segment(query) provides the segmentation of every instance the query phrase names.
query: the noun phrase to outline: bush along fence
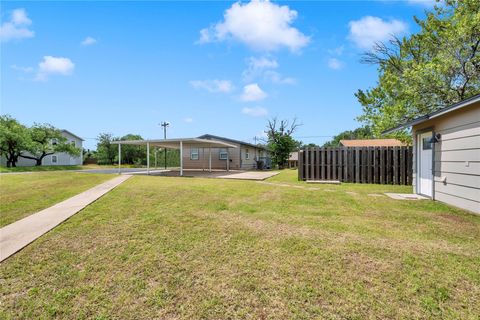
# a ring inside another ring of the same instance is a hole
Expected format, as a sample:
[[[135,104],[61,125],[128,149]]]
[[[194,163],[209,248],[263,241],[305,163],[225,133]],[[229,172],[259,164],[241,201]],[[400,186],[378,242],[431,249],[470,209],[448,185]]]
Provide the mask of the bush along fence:
[[[299,180],[337,180],[343,182],[379,184],[387,184],[408,185],[412,185],[412,147],[337,147],[335,148],[306,148],[299,151],[299,165],[298,176]]]

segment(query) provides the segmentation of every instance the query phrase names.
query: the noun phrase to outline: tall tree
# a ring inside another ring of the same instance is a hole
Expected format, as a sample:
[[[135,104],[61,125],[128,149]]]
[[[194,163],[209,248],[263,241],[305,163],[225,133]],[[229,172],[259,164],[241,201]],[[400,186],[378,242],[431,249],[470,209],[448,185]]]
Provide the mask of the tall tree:
[[[81,154],[81,149],[72,144],[62,133],[62,131],[49,124],[34,124],[28,131],[30,138],[29,144],[28,144],[26,149],[29,153],[27,154],[23,153],[18,156],[28,159],[36,160],[36,166],[42,166],[42,161],[46,156],[61,152],[66,153],[73,156],[77,156]]]
[[[419,32],[403,39],[394,38],[389,43],[377,43],[373,51],[365,54],[362,59],[363,63],[377,64],[379,72],[378,86],[367,90],[358,90],[356,97],[363,107],[363,113],[358,119],[371,126],[375,137],[387,129],[450,104],[456,103],[480,92],[480,6],[478,0],[445,0],[428,13],[424,20],[414,17],[420,28]],[[395,134],[399,139],[408,140],[410,136],[405,131]]]
[[[281,169],[283,169],[287,163],[290,153],[298,148],[300,143],[293,138],[292,135],[298,128],[300,126],[295,118],[292,122],[285,120],[279,121],[276,117],[268,121],[266,133],[268,138],[268,142],[267,146],[272,156],[273,163]]]
[[[340,140],[363,139],[367,139],[374,138],[372,131],[369,126],[363,126],[365,127],[361,127],[354,130],[350,130],[344,131],[335,136],[334,136],[332,140],[327,142],[322,146],[324,147],[336,147],[340,146]]]
[[[19,157],[22,152],[26,149],[30,142],[30,138],[27,127],[21,124],[15,119],[8,115],[2,115],[0,118],[0,155],[5,155],[7,162],[7,167],[15,167]]]
[[[117,156],[118,145],[112,144],[112,141],[119,140],[109,133],[101,133],[97,138],[97,159],[99,164],[113,164]]]
[[[129,164],[141,164],[146,162],[146,150],[145,146],[131,145],[123,145],[121,150],[122,152],[122,163]],[[142,140],[143,138],[139,135],[131,134],[127,134],[118,140]]]

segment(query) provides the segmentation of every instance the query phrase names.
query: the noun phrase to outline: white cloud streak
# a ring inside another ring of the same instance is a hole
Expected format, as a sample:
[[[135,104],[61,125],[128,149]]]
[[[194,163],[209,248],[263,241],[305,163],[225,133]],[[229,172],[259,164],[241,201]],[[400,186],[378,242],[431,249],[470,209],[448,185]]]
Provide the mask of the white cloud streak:
[[[193,88],[205,90],[212,93],[230,93],[234,88],[233,84],[228,80],[222,80],[215,79],[211,80],[196,80],[190,81],[190,84]]]
[[[268,110],[262,107],[256,107],[252,108],[246,107],[242,109],[242,113],[249,116],[256,117],[263,117],[268,115]]]
[[[335,58],[330,58],[328,61],[328,66],[330,69],[337,70],[342,69],[344,65],[341,61]]]
[[[276,70],[279,66],[278,62],[274,58],[262,57],[250,57],[247,61],[247,69],[242,72],[242,77],[245,82],[251,82],[258,79],[266,80],[276,84],[292,84],[296,83],[296,79],[288,77],[284,77],[278,72]]]
[[[94,38],[89,36],[85,38],[81,43],[82,46],[88,46],[93,45],[97,43],[97,40]]]
[[[378,17],[366,16],[358,20],[349,22],[350,32],[349,39],[355,43],[360,48],[368,50],[372,48],[375,43],[387,41],[393,36],[401,35],[406,33],[408,29],[408,25],[402,21],[394,19],[389,21],[385,21]]]

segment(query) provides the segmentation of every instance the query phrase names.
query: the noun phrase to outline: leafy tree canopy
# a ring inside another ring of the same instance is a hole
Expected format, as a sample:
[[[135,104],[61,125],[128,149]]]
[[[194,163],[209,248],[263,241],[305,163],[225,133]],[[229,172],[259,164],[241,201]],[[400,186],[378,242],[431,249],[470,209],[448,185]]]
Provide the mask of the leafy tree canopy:
[[[62,134],[62,131],[49,124],[34,124],[28,131],[30,138],[26,150],[30,154],[21,153],[20,157],[31,159],[36,161],[36,166],[40,166],[44,157],[59,152],[63,152],[73,156],[79,156],[82,150],[73,144]]]
[[[146,150],[145,146],[127,145],[122,145],[121,151],[122,153],[122,163],[129,164],[136,164],[140,165],[146,162]],[[142,140],[143,138],[139,135],[131,134],[127,134],[118,140]]]
[[[363,126],[365,127],[361,127],[354,130],[350,130],[344,131],[335,136],[334,136],[332,140],[327,142],[322,146],[324,147],[336,147],[340,146],[340,140],[363,139],[369,139],[374,138],[371,128],[368,126]]]
[[[363,62],[378,65],[379,77],[377,86],[367,90],[360,90],[355,94],[363,109],[363,113],[358,119],[371,127],[374,135],[378,136],[385,130],[448,105],[461,101],[480,92],[480,6],[478,0],[447,0],[436,5],[424,20],[413,17],[420,28],[419,32],[403,39],[394,38],[388,43],[377,43],[372,52],[366,53],[363,57]],[[410,140],[410,135],[404,130],[393,135],[403,140]]]
[[[273,165],[277,165],[280,169],[284,168],[287,163],[290,153],[297,149],[302,143],[297,141],[291,136],[295,132],[299,125],[295,118],[291,123],[287,120],[283,120],[279,121],[276,117],[268,121],[266,133],[268,138],[268,142],[267,146],[272,156]]]
[[[22,152],[27,149],[27,147],[30,143],[30,138],[27,127],[21,124],[15,119],[8,115],[2,115],[0,118],[0,155],[6,156],[7,162],[7,167],[15,167],[19,157]]]
[[[112,144],[113,141],[118,140],[118,138],[115,138],[112,134],[108,133],[100,133],[97,138],[97,152],[96,152],[98,164],[114,164],[118,153],[118,145]]]

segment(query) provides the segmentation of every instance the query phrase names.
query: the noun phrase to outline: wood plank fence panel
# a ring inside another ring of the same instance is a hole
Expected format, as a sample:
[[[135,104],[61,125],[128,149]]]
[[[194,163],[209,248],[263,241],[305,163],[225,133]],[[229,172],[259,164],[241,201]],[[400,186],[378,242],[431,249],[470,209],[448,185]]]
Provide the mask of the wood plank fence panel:
[[[413,156],[411,147],[360,147],[350,148],[344,147],[332,148],[306,148],[299,151],[299,163],[298,176],[299,180],[338,180],[343,182],[364,183],[412,185],[412,160]]]

